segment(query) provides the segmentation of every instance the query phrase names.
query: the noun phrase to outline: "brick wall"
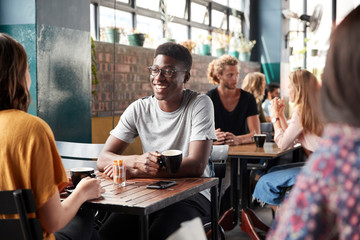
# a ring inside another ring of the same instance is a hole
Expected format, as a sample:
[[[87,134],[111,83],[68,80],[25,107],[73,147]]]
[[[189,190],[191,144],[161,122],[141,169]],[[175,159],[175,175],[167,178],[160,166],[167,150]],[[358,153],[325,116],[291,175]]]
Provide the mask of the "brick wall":
[[[128,105],[139,98],[152,95],[152,89],[149,80],[149,74],[146,68],[152,65],[153,59],[154,49],[124,45],[101,42],[96,42],[96,57],[98,65],[98,76],[99,84],[93,87],[94,93],[92,99],[92,117],[105,117],[121,115]],[[203,93],[204,93],[215,86],[209,83],[207,77],[207,66],[215,57],[193,54],[193,66],[191,72],[191,80],[186,84],[186,88]],[[240,62],[240,67],[239,86],[241,81],[248,72],[260,71],[260,64],[257,62]]]

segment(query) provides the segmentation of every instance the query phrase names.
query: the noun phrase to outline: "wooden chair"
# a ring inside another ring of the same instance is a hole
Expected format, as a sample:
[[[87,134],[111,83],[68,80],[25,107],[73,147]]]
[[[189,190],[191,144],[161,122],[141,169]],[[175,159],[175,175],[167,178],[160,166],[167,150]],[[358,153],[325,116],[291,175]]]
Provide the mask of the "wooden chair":
[[[0,219],[0,238],[10,240],[34,240],[43,239],[43,234],[39,218],[29,218],[28,213],[36,214],[36,208],[35,201],[32,190],[28,189],[16,189],[18,190],[6,191],[0,191],[0,215],[4,214],[9,215],[18,214],[20,218],[14,218]]]
[[[218,209],[220,208],[221,200],[221,190],[222,180],[225,176],[226,168],[226,161],[228,157],[228,155],[229,145],[214,145],[212,149],[211,155],[210,157],[213,164],[214,171],[215,173],[215,177],[219,177],[218,190]],[[221,239],[224,240],[225,238],[225,233],[224,229],[221,224],[222,224],[222,220],[223,218],[221,215],[218,223],[219,231]],[[208,239],[211,239],[211,221],[210,223],[206,223],[204,226],[206,233]]]
[[[96,162],[95,160],[97,159],[101,151],[104,146],[104,144],[81,143],[75,142],[56,141],[56,145],[59,153],[62,158],[63,162],[65,168],[80,167],[92,167],[97,169]],[[78,161],[80,160],[88,160],[86,161]]]

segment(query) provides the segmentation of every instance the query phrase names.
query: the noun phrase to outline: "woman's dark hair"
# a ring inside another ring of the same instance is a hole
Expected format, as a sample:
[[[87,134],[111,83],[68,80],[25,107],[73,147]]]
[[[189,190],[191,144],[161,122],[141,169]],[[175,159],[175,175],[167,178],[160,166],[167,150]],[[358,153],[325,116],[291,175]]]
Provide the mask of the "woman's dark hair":
[[[4,33],[0,33],[0,110],[11,109],[17,109],[27,111],[30,103],[30,95],[26,81],[26,73],[28,66],[27,59],[27,55],[25,50],[22,45],[15,40],[11,37]]]
[[[332,122],[345,123],[356,126],[360,126],[360,104],[358,104],[360,93],[360,48],[358,48],[360,36],[360,6],[359,6],[343,19],[343,20],[335,29],[331,35],[330,41],[330,45],[322,78],[321,101],[322,112],[327,122]]]
[[[171,57],[180,61],[184,64],[185,70],[191,71],[192,61],[192,56],[188,49],[185,47],[179,44],[171,42],[166,42],[166,43],[159,45],[155,51],[154,58],[159,55],[163,55]]]

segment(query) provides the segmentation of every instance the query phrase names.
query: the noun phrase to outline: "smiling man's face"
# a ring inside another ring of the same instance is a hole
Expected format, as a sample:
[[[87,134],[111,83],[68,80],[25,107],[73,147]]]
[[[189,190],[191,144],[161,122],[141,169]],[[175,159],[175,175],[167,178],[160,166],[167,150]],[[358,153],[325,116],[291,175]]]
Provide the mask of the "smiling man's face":
[[[161,72],[156,76],[151,76],[150,74],[150,79],[156,99],[160,101],[172,102],[177,101],[182,98],[183,91],[184,87],[184,82],[187,78],[189,73],[187,72],[174,72],[171,78],[166,78]],[[152,67],[153,68],[182,71],[185,70],[181,62],[171,57],[164,55],[157,55],[154,59]]]

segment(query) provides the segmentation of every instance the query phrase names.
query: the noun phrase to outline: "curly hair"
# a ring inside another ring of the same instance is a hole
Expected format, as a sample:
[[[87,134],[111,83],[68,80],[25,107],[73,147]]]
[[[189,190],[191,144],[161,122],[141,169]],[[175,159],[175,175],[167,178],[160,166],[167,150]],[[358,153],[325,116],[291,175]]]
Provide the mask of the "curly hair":
[[[295,90],[294,103],[296,107],[298,107],[299,114],[304,132],[308,132],[321,136],[323,129],[323,122],[321,119],[319,112],[320,85],[316,77],[310,72],[306,70],[300,69],[295,71],[290,74],[290,84],[292,84]]]
[[[243,81],[242,86],[241,88],[246,91],[252,94],[255,98],[257,103],[261,102],[263,99],[266,86],[265,74],[258,72],[251,72],[246,75]]]
[[[226,65],[234,66],[238,65],[239,62],[238,61],[235,57],[228,55],[224,55],[216,59],[214,59],[208,66],[208,76],[209,82],[213,84],[214,85],[219,84],[220,81],[219,80],[216,75],[218,72],[221,76]]]
[[[17,109],[27,111],[30,103],[30,94],[27,86],[26,79],[26,73],[28,66],[27,59],[27,55],[25,50],[23,46],[7,34],[0,33],[0,100],[0,110],[11,109]]]

